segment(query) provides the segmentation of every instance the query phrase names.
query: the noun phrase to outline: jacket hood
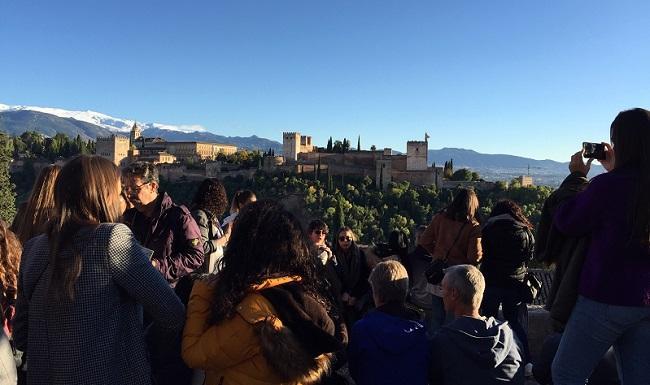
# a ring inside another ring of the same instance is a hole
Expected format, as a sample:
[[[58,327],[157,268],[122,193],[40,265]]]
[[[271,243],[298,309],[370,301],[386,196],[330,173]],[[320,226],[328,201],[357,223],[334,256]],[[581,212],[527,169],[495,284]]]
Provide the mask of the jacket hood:
[[[487,222],[485,223],[484,228],[492,225],[498,222],[508,222],[512,223],[512,224],[517,227],[524,228],[527,226],[525,224],[514,219],[511,215],[507,214],[503,214],[488,218]]]
[[[511,329],[507,326],[507,322],[500,322],[491,317],[484,320],[467,317],[461,317],[441,330],[463,351],[466,356],[471,358],[478,365],[485,368],[494,368],[500,365],[507,357],[512,348],[516,343]]]
[[[376,345],[382,350],[392,355],[399,355],[404,354],[421,345],[423,339],[425,339],[425,329],[421,322],[400,317],[376,310],[367,314],[365,321],[372,325],[373,332],[371,337]]]

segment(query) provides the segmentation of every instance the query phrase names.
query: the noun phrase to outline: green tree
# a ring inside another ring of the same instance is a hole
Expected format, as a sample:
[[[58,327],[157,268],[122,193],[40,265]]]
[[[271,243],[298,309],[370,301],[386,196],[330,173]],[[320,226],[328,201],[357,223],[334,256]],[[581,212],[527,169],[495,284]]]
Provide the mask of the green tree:
[[[359,134],[358,138],[357,147],[357,151],[361,151],[360,136]]]
[[[15,200],[15,186],[11,180],[9,173],[9,165],[12,160],[13,146],[13,141],[7,134],[0,132],[0,218],[9,223],[11,223],[16,213]]]
[[[473,179],[473,174],[470,170],[466,169],[462,168],[464,169],[460,169],[453,173],[450,179],[450,180],[457,181],[472,181]]]
[[[327,143],[327,152],[329,153],[333,152],[333,145],[332,138],[331,135]]]

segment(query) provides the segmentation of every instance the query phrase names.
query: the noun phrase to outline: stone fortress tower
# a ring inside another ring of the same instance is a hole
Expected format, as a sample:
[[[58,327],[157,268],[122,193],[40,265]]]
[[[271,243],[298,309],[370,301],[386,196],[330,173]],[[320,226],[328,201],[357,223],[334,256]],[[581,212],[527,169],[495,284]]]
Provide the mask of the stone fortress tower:
[[[428,164],[428,141],[429,135],[425,133],[425,141],[407,141],[407,160],[406,171],[422,171],[427,170]]]
[[[283,132],[283,155],[286,161],[291,161],[296,162],[298,159],[298,153],[309,153],[313,152],[314,147],[312,143],[312,139],[311,136],[303,136],[298,132]]]
[[[98,137],[96,140],[96,146],[95,153],[109,159],[116,165],[120,167],[125,165],[128,161],[128,154],[130,146],[129,139],[123,136],[116,135],[112,135],[108,137]]]

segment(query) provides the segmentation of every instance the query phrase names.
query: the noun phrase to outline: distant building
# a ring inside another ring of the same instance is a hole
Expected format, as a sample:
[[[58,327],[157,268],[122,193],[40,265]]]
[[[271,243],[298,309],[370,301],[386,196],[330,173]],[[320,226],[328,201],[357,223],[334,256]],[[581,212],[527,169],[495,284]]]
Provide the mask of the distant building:
[[[389,183],[405,181],[418,185],[427,185],[432,184],[439,186],[442,181],[442,168],[435,168],[428,165],[428,140],[429,136],[425,134],[425,141],[407,141],[407,154],[394,155],[390,148],[379,150],[365,150],[357,151],[353,150],[343,153],[334,153],[316,149],[313,145],[310,136],[304,136],[296,132],[283,132],[284,165],[279,165],[276,159],[265,160],[264,165],[265,170],[282,169],[299,173],[312,173],[319,169],[321,173],[332,175],[368,176],[374,178],[378,187],[387,188]]]
[[[113,135],[109,137],[97,138],[96,147],[96,154],[106,157],[119,166],[123,166],[133,161],[140,160],[150,161],[156,163],[173,163],[177,161],[191,161],[214,160],[220,154],[229,155],[238,151],[237,147],[233,145],[206,142],[190,141],[177,142],[167,141],[161,138],[145,138],[142,134],[142,130],[135,122],[128,138],[120,135]]]
[[[532,176],[528,175],[523,175],[516,178],[516,180],[520,183],[521,187],[531,187],[534,185]]]
[[[104,157],[112,161],[116,165],[120,167],[128,163],[128,158],[130,146],[130,142],[129,138],[119,135],[112,135],[108,137],[98,137],[96,140],[96,146],[95,153]]]
[[[298,160],[298,154],[303,153],[310,153],[314,151],[314,147],[312,144],[312,140],[311,136],[301,136],[301,134],[297,132],[283,132],[283,155],[286,161],[290,162],[294,162]]]

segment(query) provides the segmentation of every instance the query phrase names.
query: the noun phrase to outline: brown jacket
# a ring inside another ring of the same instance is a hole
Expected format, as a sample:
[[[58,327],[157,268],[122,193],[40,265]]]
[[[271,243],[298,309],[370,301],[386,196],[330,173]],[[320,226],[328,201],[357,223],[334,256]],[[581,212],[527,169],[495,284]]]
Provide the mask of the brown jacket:
[[[480,262],[482,257],[481,238],[481,231],[478,222],[466,223],[463,227],[463,222],[456,221],[449,218],[443,213],[438,213],[433,217],[431,222],[419,238],[418,244],[423,247],[436,259],[443,258],[448,254],[447,261],[449,265],[467,264],[476,265]]]

